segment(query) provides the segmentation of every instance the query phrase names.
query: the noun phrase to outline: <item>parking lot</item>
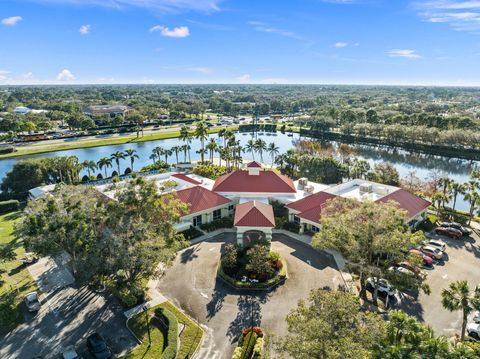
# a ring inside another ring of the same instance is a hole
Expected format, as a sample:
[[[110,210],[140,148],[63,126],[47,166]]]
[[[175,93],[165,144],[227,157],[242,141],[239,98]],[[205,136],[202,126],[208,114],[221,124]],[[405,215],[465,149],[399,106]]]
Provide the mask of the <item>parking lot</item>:
[[[41,306],[39,312],[29,313],[24,303],[21,304],[21,309],[24,316],[24,322],[0,340],[0,359],[29,359],[39,356],[45,359],[54,358],[60,358],[61,353],[68,347],[73,346],[83,358],[91,358],[86,347],[86,339],[95,330],[105,337],[109,346],[115,354],[123,354],[133,348],[137,343],[126,327],[123,309],[115,298],[102,295],[94,292],[87,287],[76,288],[74,284],[66,285],[67,270],[60,265],[40,261],[32,266],[32,274],[43,292],[40,296]]]
[[[443,335],[450,337],[460,332],[462,320],[460,311],[454,312],[450,312],[443,308],[441,301],[441,292],[445,288],[452,282],[460,280],[466,280],[469,284],[471,291],[480,283],[480,238],[475,232],[469,237],[464,237],[461,239],[454,239],[430,233],[426,235],[430,238],[441,239],[447,244],[446,254],[443,259],[434,262],[434,268],[429,270],[424,270],[427,275],[426,283],[430,286],[431,292],[430,296],[420,291],[417,298],[403,296],[399,307],[408,313],[414,315],[432,327],[437,335]]]

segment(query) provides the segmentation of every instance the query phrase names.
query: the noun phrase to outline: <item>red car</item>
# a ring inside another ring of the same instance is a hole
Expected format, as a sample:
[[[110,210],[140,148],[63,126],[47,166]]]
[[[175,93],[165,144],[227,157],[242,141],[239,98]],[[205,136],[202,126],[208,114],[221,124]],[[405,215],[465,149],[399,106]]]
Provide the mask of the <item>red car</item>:
[[[412,249],[408,252],[414,255],[420,256],[423,260],[424,265],[427,267],[431,267],[433,264],[433,259],[427,255],[416,249]]]
[[[441,235],[445,235],[452,238],[457,239],[461,238],[463,235],[462,231],[459,230],[451,227],[438,227],[434,229],[435,233]]]

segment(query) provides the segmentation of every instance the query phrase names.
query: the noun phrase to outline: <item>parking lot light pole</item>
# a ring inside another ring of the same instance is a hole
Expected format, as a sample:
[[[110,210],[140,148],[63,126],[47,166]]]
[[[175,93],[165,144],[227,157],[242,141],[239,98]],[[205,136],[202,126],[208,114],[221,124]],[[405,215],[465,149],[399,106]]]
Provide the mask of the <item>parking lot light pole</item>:
[[[143,308],[145,315],[147,330],[148,334],[148,338],[149,342],[148,347],[152,346],[151,345],[151,339],[150,328],[148,314],[148,310],[147,306],[144,306]]]

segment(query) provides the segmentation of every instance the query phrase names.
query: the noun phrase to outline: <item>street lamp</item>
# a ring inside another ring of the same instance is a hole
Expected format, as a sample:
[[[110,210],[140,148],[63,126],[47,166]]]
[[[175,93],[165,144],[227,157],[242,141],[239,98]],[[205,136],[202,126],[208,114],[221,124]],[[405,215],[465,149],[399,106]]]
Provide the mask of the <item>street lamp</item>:
[[[148,334],[148,338],[149,342],[148,347],[152,346],[151,345],[151,339],[150,328],[148,314],[148,308],[145,304],[142,309],[144,310],[146,322],[147,330]]]

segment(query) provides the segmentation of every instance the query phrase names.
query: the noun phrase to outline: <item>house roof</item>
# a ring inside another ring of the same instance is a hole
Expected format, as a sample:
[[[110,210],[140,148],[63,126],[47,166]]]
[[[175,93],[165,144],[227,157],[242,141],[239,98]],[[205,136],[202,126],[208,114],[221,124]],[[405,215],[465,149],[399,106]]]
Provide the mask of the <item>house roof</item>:
[[[247,168],[262,168],[262,166],[259,162],[255,161],[254,161],[247,163]]]
[[[189,204],[189,209],[187,214],[192,214],[232,202],[229,199],[200,186],[193,187],[177,191],[176,194],[179,199],[183,202]]]
[[[197,185],[201,184],[202,183],[192,178],[187,176],[187,175],[179,173],[176,173],[171,176],[176,178],[192,184]]]
[[[271,205],[262,202],[256,201],[250,201],[240,204],[238,204],[235,209],[234,226],[239,227],[266,227],[270,228],[275,227],[275,222],[273,209]]]
[[[216,180],[212,190],[218,192],[228,192],[275,193],[296,193],[296,190],[293,181],[287,177],[272,171],[260,171],[258,175],[250,175],[248,171],[242,170],[238,170],[222,176]]]
[[[313,208],[321,206],[325,204],[328,200],[336,197],[335,195],[325,192],[321,191],[316,193],[315,193],[301,199],[297,201],[289,203],[286,207],[301,212],[309,210]]]
[[[383,197],[375,202],[380,202],[385,203],[389,201],[393,201],[398,203],[401,208],[407,211],[409,218],[413,217],[430,206],[431,202],[417,196],[403,189],[399,189]]]

